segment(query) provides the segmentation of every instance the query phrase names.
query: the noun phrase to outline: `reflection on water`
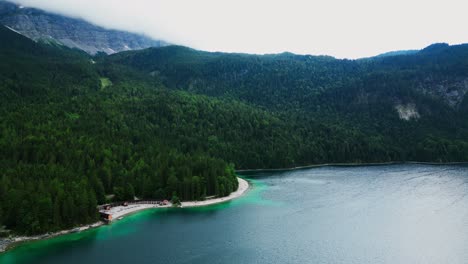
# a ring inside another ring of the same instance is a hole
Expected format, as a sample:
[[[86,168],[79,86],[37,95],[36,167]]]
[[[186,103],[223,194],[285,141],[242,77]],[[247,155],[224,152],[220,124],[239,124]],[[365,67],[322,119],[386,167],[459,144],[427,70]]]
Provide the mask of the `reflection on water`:
[[[449,264],[468,263],[468,166],[393,165],[387,166],[353,167],[326,167],[285,172],[266,173],[250,176],[255,187],[243,198],[226,203],[202,208],[151,210],[130,216],[112,225],[94,230],[39,242],[27,243],[8,253],[0,256],[0,263],[102,263],[102,261],[118,263],[360,263],[445,263]]]

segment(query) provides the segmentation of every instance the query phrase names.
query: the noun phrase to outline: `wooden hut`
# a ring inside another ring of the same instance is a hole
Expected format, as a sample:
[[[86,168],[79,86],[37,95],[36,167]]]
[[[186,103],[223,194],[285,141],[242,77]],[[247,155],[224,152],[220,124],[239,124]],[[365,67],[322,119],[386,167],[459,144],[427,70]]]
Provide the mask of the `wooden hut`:
[[[113,221],[112,220],[112,214],[105,212],[100,212],[100,215],[103,220],[107,222]]]

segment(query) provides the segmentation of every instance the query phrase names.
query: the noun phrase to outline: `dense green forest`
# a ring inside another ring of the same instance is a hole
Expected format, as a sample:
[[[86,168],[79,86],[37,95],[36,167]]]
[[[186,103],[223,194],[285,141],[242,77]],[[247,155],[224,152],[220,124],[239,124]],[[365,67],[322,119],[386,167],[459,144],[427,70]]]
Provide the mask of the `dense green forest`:
[[[183,151],[182,147],[170,144],[167,137],[177,125],[176,121],[190,118],[180,112],[183,106],[188,107],[193,106],[196,113],[206,111],[204,101],[215,106],[222,103],[202,97],[168,92],[161,88],[150,88],[135,82],[117,82],[111,86],[102,85],[101,78],[88,55],[72,50],[35,43],[4,28],[0,28],[1,41],[0,48],[1,103],[0,110],[0,224],[19,233],[34,234],[57,230],[98,220],[96,205],[106,203],[106,194],[115,194],[114,200],[127,200],[135,197],[153,199],[170,199],[175,195],[183,200],[198,200],[208,196],[225,196],[237,189],[237,180],[234,173],[234,165],[196,149],[191,152]],[[195,120],[189,119],[194,125],[204,122],[201,117]]]
[[[468,104],[464,96],[468,89],[468,47],[437,44],[415,53],[358,60],[338,60],[331,57],[301,56],[287,53],[263,56],[240,54],[210,53],[177,46],[119,53],[111,56],[100,54],[92,57],[80,51],[44,43],[36,43],[0,26],[0,225],[17,233],[34,234],[57,230],[95,221],[97,217],[96,205],[106,202],[106,196],[113,194],[116,201],[134,198],[167,199],[177,196],[184,200],[198,200],[212,195],[225,196],[237,188],[235,169],[290,167],[318,163],[409,161],[468,161],[468,123],[466,119]],[[405,120],[399,115],[398,109],[410,108],[417,112]]]

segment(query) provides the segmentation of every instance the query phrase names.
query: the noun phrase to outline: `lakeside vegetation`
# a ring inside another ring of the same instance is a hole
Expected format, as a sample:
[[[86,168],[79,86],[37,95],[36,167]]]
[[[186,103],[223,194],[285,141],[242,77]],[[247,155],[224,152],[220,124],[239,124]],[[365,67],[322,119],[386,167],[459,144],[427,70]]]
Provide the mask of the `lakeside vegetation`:
[[[0,225],[21,234],[38,234],[93,222],[97,219],[96,205],[106,202],[106,195],[115,194],[114,200],[127,200],[135,197],[153,199],[171,199],[174,195],[183,200],[199,200],[209,196],[225,196],[238,188],[234,169],[280,168],[322,163],[367,162],[385,162],[397,160],[442,161],[466,161],[468,157],[468,124],[466,120],[466,99],[452,107],[440,99],[417,89],[429,75],[433,83],[463,79],[468,68],[468,47],[437,47],[419,54],[358,61],[339,60],[329,57],[300,56],[289,54],[259,56],[239,54],[207,53],[176,46],[92,57],[80,51],[42,43],[36,43],[0,26],[0,71]],[[395,109],[396,104],[416,104],[420,119],[407,121],[400,119]]]
[[[36,234],[68,228],[76,225],[94,222],[98,219],[96,205],[106,203],[105,194],[115,194],[115,200],[126,200],[134,198],[171,199],[174,194],[183,200],[200,200],[207,196],[225,196],[238,188],[233,165],[200,151],[184,152],[182,146],[172,145],[166,139],[166,134],[170,134],[174,125],[171,108],[178,106],[170,101],[179,98],[180,104],[189,103],[192,99],[200,105],[207,99],[164,91],[153,94],[151,89],[127,83],[109,86],[101,90],[101,77],[93,67],[89,57],[81,52],[38,44],[3,28],[0,32],[1,38],[6,40],[0,45],[0,89],[1,93],[0,120],[0,223],[18,234]],[[203,122],[199,118],[191,122]]]

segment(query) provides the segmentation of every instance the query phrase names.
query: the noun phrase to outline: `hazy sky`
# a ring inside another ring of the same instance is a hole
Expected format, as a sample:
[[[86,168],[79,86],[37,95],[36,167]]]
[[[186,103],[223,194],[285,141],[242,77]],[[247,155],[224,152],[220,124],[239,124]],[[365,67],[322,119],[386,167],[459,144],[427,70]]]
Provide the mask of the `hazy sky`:
[[[324,54],[342,58],[354,58],[370,56],[388,51],[406,49],[419,49],[436,42],[444,42],[455,44],[468,42],[468,4],[466,0],[445,0],[441,1],[423,0],[288,0],[282,1],[266,0],[105,0],[14,0],[13,2],[81,18],[105,27],[144,33],[153,37],[203,50],[256,53],[276,53],[286,51],[302,54]]]

